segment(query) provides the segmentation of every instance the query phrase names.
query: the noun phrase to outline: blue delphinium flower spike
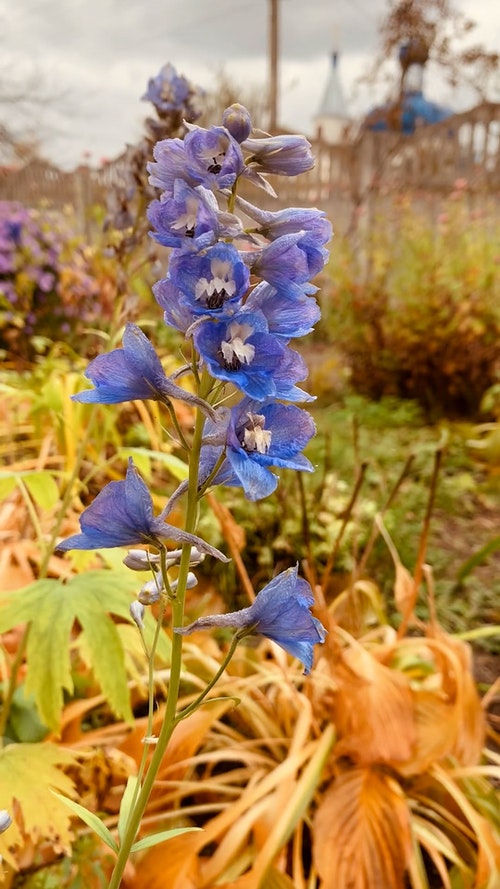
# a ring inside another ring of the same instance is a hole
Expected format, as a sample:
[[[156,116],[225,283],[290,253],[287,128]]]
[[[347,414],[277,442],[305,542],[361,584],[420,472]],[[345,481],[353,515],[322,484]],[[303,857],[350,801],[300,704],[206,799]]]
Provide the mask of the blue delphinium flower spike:
[[[158,548],[162,545],[162,540],[171,540],[181,544],[186,543],[223,561],[228,561],[222,553],[195,535],[183,531],[165,522],[162,517],[154,517],[152,496],[130,457],[125,480],[110,482],[102,489],[91,504],[83,512],[80,517],[81,533],[73,535],[59,543],[57,549],[62,552],[74,549],[87,550],[144,544],[150,544]]]
[[[91,361],[84,375],[95,385],[94,389],[84,390],[72,396],[72,400],[83,403],[93,403],[106,404],[137,400],[155,400],[165,402],[173,398],[179,399],[200,409],[210,416],[214,416],[214,411],[206,402],[176,384],[166,376],[159,358],[150,342],[138,326],[128,323],[123,338],[123,348],[99,356]]]
[[[246,634],[264,636],[280,645],[283,649],[303,663],[306,675],[312,670],[314,645],[325,641],[327,632],[319,620],[312,615],[310,610],[315,601],[310,586],[304,579],[299,577],[297,566],[283,571],[260,591],[252,605],[239,611],[227,614],[201,617],[184,628],[176,628],[175,632],[182,635],[190,634],[198,630],[227,627],[236,629],[243,638]]]

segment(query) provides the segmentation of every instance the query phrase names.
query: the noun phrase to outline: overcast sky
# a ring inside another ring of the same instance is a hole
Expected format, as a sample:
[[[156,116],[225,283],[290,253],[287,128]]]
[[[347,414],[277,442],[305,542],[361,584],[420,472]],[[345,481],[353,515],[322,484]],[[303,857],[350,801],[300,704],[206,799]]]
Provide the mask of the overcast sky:
[[[139,101],[148,81],[169,60],[178,71],[208,90],[220,66],[238,84],[249,83],[266,89],[269,0],[20,0],[0,0],[0,95],[12,77],[24,83],[33,75],[42,82],[45,92],[56,97],[34,123],[43,140],[43,155],[67,168],[77,166],[89,151],[91,164],[120,154],[127,142],[135,142],[142,133],[141,123],[151,107]],[[340,49],[340,74],[346,98],[354,116],[364,113],[378,99],[367,87],[359,88],[355,84],[377,51],[377,27],[386,7],[386,0],[280,0],[280,87],[279,120],[291,131],[313,133],[312,118],[320,103],[329,70],[331,49]],[[474,35],[491,50],[500,49],[500,3],[496,0],[457,0],[456,5],[479,24]],[[467,105],[466,95],[446,92],[442,84],[427,77],[426,92],[429,97],[455,107]]]

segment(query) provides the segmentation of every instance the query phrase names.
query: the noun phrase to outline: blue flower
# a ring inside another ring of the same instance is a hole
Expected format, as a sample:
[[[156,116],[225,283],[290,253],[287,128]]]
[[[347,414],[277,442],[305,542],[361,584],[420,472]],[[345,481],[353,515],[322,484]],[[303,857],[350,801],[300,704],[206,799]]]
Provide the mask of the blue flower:
[[[307,412],[293,405],[286,405],[270,400],[263,403],[245,397],[238,405],[225,415],[219,414],[216,422],[207,419],[204,430],[204,445],[201,452],[200,467],[200,479],[202,483],[210,476],[221,456],[225,455],[225,459],[214,480],[214,484],[243,487],[246,498],[253,501],[265,498],[276,489],[278,480],[276,474],[271,471],[271,466],[311,472],[315,468],[301,452],[316,432],[314,421]]]
[[[171,259],[168,279],[186,298],[185,303],[189,305],[195,314],[216,314],[221,317],[227,308],[232,312],[237,308],[248,289],[250,280],[249,272],[238,251],[234,246],[226,243],[219,243],[200,254],[176,254]]]
[[[263,279],[277,288],[285,288],[291,283],[301,285],[309,281],[323,269],[328,253],[325,248],[316,246],[305,231],[283,235],[271,242],[260,251],[247,252],[242,254],[243,259],[248,263],[251,273]]]
[[[266,282],[262,282],[253,289],[245,303],[245,310],[253,312],[259,311],[264,314],[268,326],[269,332],[286,342],[293,338],[304,336],[312,331],[315,323],[319,320],[321,314],[319,306],[314,298],[306,295],[298,285],[292,289],[288,286],[286,290],[277,290]]]
[[[181,388],[166,376],[159,358],[149,340],[136,325],[128,323],[123,338],[123,348],[99,356],[91,361],[84,375],[94,384],[95,388],[79,392],[71,397],[76,402],[106,404],[137,400],[156,400],[166,403],[173,397],[200,408],[206,413],[213,415],[213,409],[203,400]]]
[[[147,169],[150,174],[149,183],[153,186],[160,189],[164,198],[172,197],[174,193],[174,185],[176,180],[183,179],[194,187],[199,184],[197,180],[189,175],[187,168],[187,160],[185,150],[184,141],[179,138],[162,140],[156,143],[153,150],[154,161],[148,162]]]
[[[200,185],[193,189],[185,180],[178,179],[174,181],[172,197],[161,200],[155,200],[150,203],[147,216],[158,231],[150,234],[156,241],[164,246],[199,251],[213,244],[221,237],[235,237],[241,233],[242,228],[240,220],[232,214],[220,212],[214,193]]]
[[[251,218],[258,223],[257,233],[270,240],[275,240],[283,235],[296,233],[301,231],[307,234],[309,240],[314,246],[321,247],[328,243],[332,236],[332,226],[325,213],[315,208],[288,208],[274,212],[260,209],[242,198],[238,197],[237,201],[242,210]]]
[[[229,381],[247,395],[261,401],[271,396],[291,400],[307,400],[308,396],[294,385],[307,376],[307,367],[299,354],[291,350],[275,336],[269,333],[266,319],[261,312],[250,313],[240,312],[227,322],[201,322],[194,331],[193,337],[196,348],[214,378]]]
[[[281,135],[262,138],[251,138],[244,141],[241,146],[251,155],[244,161],[249,168],[255,167],[262,172],[290,176],[294,176],[312,169],[314,165],[314,159],[311,149],[311,145],[303,135]]]
[[[176,628],[175,632],[182,635],[190,634],[196,631],[215,627],[236,629],[241,638],[248,635],[263,636],[277,643],[287,652],[301,661],[304,666],[304,673],[308,674],[312,670],[314,645],[324,643],[327,632],[319,620],[311,614],[311,606],[315,603],[310,585],[298,575],[297,565],[284,571],[278,575],[260,591],[251,606],[229,614],[202,617],[183,628]]]
[[[63,540],[57,547],[58,551],[67,551],[73,549],[88,550],[147,544],[160,548],[163,540],[172,540],[180,544],[187,543],[201,551],[227,561],[225,556],[200,538],[168,524],[164,521],[165,511],[156,518],[153,513],[153,502],[147,486],[137,471],[132,459],[129,460],[125,481],[111,481],[102,489],[91,504],[83,512],[80,517],[81,532]]]
[[[153,293],[158,304],[164,311],[164,318],[165,324],[185,334],[192,325],[195,318],[189,299],[167,278],[157,281],[153,286]]]
[[[193,125],[188,125],[189,131],[184,140],[188,174],[199,183],[213,189],[224,189],[231,188],[244,169],[243,155],[240,146],[225,127],[213,127],[206,129]]]
[[[147,91],[141,98],[144,101],[149,101],[156,107],[158,111],[163,112],[182,110],[190,94],[191,86],[188,80],[184,77],[178,75],[176,70],[170,62],[163,66],[158,74],[153,78],[149,79]]]

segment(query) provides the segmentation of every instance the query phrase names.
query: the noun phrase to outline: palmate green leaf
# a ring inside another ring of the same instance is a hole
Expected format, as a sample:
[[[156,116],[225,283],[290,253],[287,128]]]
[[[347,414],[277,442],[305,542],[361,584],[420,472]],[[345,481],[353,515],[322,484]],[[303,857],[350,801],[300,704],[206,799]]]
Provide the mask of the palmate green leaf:
[[[109,848],[116,853],[118,852],[118,846],[114,838],[109,830],[96,814],[90,811],[83,806],[68,798],[54,791],[51,791],[55,796],[97,834]]]
[[[24,622],[30,625],[27,649],[26,693],[34,695],[41,719],[53,731],[58,732],[65,691],[71,694],[73,690],[70,656],[70,635],[76,620],[81,625],[82,641],[102,690],[115,714],[128,721],[133,720],[126,677],[124,653],[117,628],[109,615],[113,614],[129,620],[129,602],[137,587],[137,580],[134,576],[105,571],[90,571],[64,583],[50,579],[39,580],[22,589],[0,595],[0,632],[5,632]]]

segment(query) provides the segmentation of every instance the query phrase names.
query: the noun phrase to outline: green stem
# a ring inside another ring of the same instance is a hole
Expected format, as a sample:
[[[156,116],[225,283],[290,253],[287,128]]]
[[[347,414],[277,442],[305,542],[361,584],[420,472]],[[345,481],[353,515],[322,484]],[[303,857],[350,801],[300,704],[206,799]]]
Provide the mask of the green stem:
[[[240,633],[236,633],[232,639],[231,644],[225,657],[218,670],[212,679],[205,688],[192,703],[183,710],[178,712],[175,722],[179,722],[187,717],[197,709],[205,699],[213,687],[214,687],[225,671],[236,650],[238,643],[242,637]]]
[[[151,760],[128,820],[108,889],[118,889],[134,843],[165,752],[177,722],[177,707],[181,678],[183,637],[174,632],[172,642],[170,679],[164,719]],[[197,409],[192,445],[189,457],[189,481],[186,511],[185,530],[191,534],[196,531],[198,504],[198,475],[202,436],[205,417],[201,411]],[[183,625],[185,597],[190,562],[191,548],[190,544],[184,544],[179,567],[178,584],[175,598],[171,600],[173,629]],[[200,396],[206,399],[213,381],[205,372],[200,381]],[[151,657],[155,656],[152,650]]]

